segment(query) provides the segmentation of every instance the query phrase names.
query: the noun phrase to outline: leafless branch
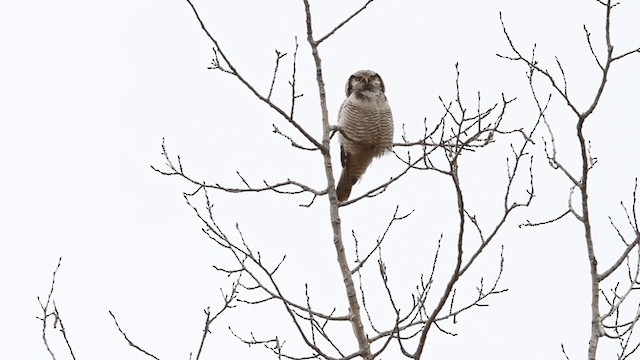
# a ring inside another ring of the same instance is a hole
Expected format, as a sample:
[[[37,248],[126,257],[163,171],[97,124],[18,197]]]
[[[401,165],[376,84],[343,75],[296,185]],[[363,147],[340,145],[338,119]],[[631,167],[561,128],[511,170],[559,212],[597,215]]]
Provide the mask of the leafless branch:
[[[326,149],[322,147],[321,143],[317,140],[300,125],[293,117],[288,114],[279,106],[274,103],[267,97],[260,94],[252,84],[237,70],[223,51],[215,37],[208,31],[197,10],[191,1],[192,0],[186,0],[192,10],[202,29],[213,44],[214,57],[216,66],[213,68],[224,72],[233,76],[243,84],[253,95],[266,104],[275,111],[293,126],[310,142],[319,149],[326,152]],[[218,61],[217,59],[218,55],[224,62],[226,69],[217,65]],[[295,95],[292,100],[293,102],[295,99]]]
[[[185,200],[202,224],[202,230],[232,261],[232,265],[213,265],[222,274],[238,276],[230,295],[223,295],[223,308],[214,316],[207,307],[204,332],[197,355],[199,359],[211,322],[234,302],[261,304],[273,301],[279,304],[309,351],[306,355],[287,354],[283,350],[284,341],[277,337],[269,336],[264,340],[252,333],[243,337],[233,334],[247,344],[264,346],[281,359],[344,359],[361,358],[368,360],[380,355],[395,338],[404,356],[419,359],[424,349],[428,332],[433,328],[448,334],[456,334],[443,323],[472,308],[486,306],[485,300],[490,296],[504,292],[498,285],[503,272],[504,254],[500,254],[499,270],[495,280],[486,284],[483,276],[471,297],[460,289],[459,280],[494,241],[515,209],[528,206],[534,197],[533,166],[528,147],[534,144],[533,135],[543,117],[539,117],[531,129],[505,129],[506,110],[515,99],[502,96],[501,100],[484,106],[479,91],[476,102],[469,111],[461,95],[459,67],[456,63],[456,95],[450,102],[440,98],[444,113],[437,122],[428,126],[426,118],[423,134],[412,142],[403,133],[403,142],[393,145],[407,151],[406,156],[393,152],[405,165],[399,172],[386,181],[343,203],[337,201],[330,149],[331,138],[339,128],[329,124],[327,102],[319,46],[364,10],[373,0],[365,1],[361,7],[322,37],[315,39],[309,0],[304,0],[307,39],[315,65],[322,124],[322,141],[318,140],[303,128],[294,117],[296,99],[300,96],[296,89],[296,60],[298,44],[296,39],[291,81],[290,111],[272,101],[285,53],[278,51],[268,93],[265,97],[232,63],[215,38],[207,29],[191,1],[187,0],[204,32],[213,44],[212,68],[234,77],[258,99],[268,105],[297,130],[293,137],[273,124],[274,133],[287,140],[295,148],[315,152],[323,157],[327,183],[326,188],[318,190],[289,179],[272,184],[264,180],[257,186],[238,172],[241,186],[228,186],[196,180],[188,175],[179,156],[174,159],[169,155],[163,141],[162,148],[166,169],[152,168],[160,174],[180,177],[196,189],[184,195]],[[343,241],[339,208],[382,193],[411,170],[433,171],[446,177],[452,186],[452,193],[457,202],[458,225],[452,246],[456,247],[454,268],[443,274],[447,279],[445,288],[433,291],[433,283],[445,267],[436,267],[440,255],[441,235],[427,281],[422,275],[409,312],[399,309],[398,296],[391,292],[391,282],[382,253],[382,244],[393,224],[412,214],[398,215],[398,206],[384,231],[361,259],[356,235],[356,265],[351,268]],[[271,191],[286,194],[310,193],[313,197],[306,206],[312,205],[316,197],[327,195],[329,202],[329,216],[333,241],[346,295],[347,314],[336,314],[336,309],[324,312],[314,309],[309,287],[305,284],[304,303],[282,289],[275,275],[284,263],[286,254],[274,261],[260,252],[236,225],[237,233],[229,236],[216,222],[211,197],[212,190],[234,193]],[[507,177],[501,215],[495,223],[481,222],[465,201],[466,194],[459,177],[460,159],[473,152],[477,152],[504,139],[514,139],[507,160]],[[395,314],[395,323],[386,330],[379,328],[374,317],[367,308],[365,289],[361,272],[377,250],[379,284],[386,293],[390,307]],[[347,351],[336,343],[327,324],[350,324],[358,349]],[[361,306],[375,335],[368,336],[362,319]],[[567,82],[559,61],[558,66],[563,76],[563,91],[567,100]],[[521,187],[519,179],[528,172],[528,183]],[[194,205],[195,196],[204,200],[204,207]],[[304,136],[310,144],[303,144],[294,138]],[[354,284],[354,275],[359,281],[359,289]],[[242,297],[235,290],[242,289]],[[472,226],[475,231],[466,231]]]
[[[48,342],[47,333],[47,321],[51,316],[53,319],[53,327],[56,328],[59,323],[60,330],[68,350],[71,358],[75,360],[75,356],[67,335],[67,332],[65,328],[59,311],[52,297],[54,291],[56,276],[61,264],[62,258],[61,256],[53,273],[50,290],[46,302],[42,302],[39,296],[37,298],[42,311],[42,317],[35,317],[42,321],[42,339],[49,354],[53,360],[57,359]],[[50,306],[53,306],[53,310],[50,312]]]
[[[335,181],[332,168],[330,151],[323,151],[323,157],[330,207],[329,211],[330,221],[333,233],[333,242],[335,247],[339,268],[341,272],[346,293],[349,311],[349,319],[351,323],[354,336],[358,343],[358,349],[356,353],[365,360],[373,360],[369,341],[365,332],[360,312],[360,307],[345,251],[342,236],[342,230],[340,224],[339,205],[335,189]],[[332,129],[329,122],[325,87],[322,70],[321,59],[318,49],[319,42],[314,37],[310,4],[308,0],[304,0],[307,40],[310,45],[316,71],[316,75],[322,118],[323,135],[322,140],[322,149],[329,149]],[[320,41],[324,40],[344,24],[352,19],[362,10],[358,10],[355,14],[347,19],[343,24],[338,26]]]
[[[635,237],[634,241],[629,244],[613,265],[610,267],[599,276],[599,281],[603,281],[605,279],[610,275],[628,258],[629,254],[640,242],[640,234]]]
[[[277,49],[275,50],[276,58],[273,76],[268,95],[267,96],[267,100],[270,101],[276,79],[277,74],[280,62],[280,61],[283,57],[287,55],[287,53],[283,53],[279,51]]]
[[[631,251],[638,246],[640,235],[637,230],[634,241],[626,242],[618,229],[614,227],[627,246],[614,263],[606,270],[599,275],[597,267],[598,263],[594,243],[588,198],[589,192],[588,181],[590,172],[597,160],[592,156],[590,142],[584,134],[584,125],[599,103],[606,85],[612,63],[634,53],[639,52],[640,47],[614,57],[610,30],[612,9],[619,3],[613,4],[610,0],[595,0],[606,7],[604,18],[604,34],[606,45],[606,53],[604,57],[599,57],[592,46],[591,33],[583,26],[587,43],[590,51],[601,71],[601,76],[591,102],[584,111],[580,111],[568,95],[566,75],[557,57],[556,62],[562,76],[563,88],[559,86],[555,77],[548,71],[539,66],[534,57],[530,60],[522,56],[509,36],[501,14],[500,19],[505,36],[511,50],[515,55],[497,55],[506,59],[525,63],[529,69],[528,77],[531,84],[534,72],[540,74],[549,82],[551,86],[565,101],[568,108],[572,110],[576,118],[576,137],[578,141],[581,158],[581,169],[578,176],[574,175],[557,160],[554,136],[544,114],[545,107],[541,107],[535,89],[530,86],[541,117],[548,129],[551,137],[552,153],[547,152],[547,157],[552,168],[560,170],[573,184],[569,191],[568,210],[558,217],[542,222],[524,224],[528,226],[534,226],[548,224],[559,220],[571,212],[584,228],[584,235],[591,278],[591,333],[588,350],[588,360],[595,360],[599,341],[602,336],[610,336],[605,331],[604,320],[615,315],[615,324],[611,326],[617,332],[614,338],[620,338],[631,333],[636,321],[635,319],[623,326],[618,323],[619,309],[636,285],[640,268],[632,277],[629,264]],[[628,265],[630,286],[623,290],[616,285],[612,291],[613,295],[609,300],[601,289],[601,283],[619,268],[624,263]],[[572,196],[575,189],[579,194],[580,214],[573,206]],[[600,298],[601,294],[609,304],[609,310],[601,314]],[[622,358],[629,346],[630,335],[621,344],[622,353],[618,358]],[[623,327],[624,331],[618,332]]]
[[[129,345],[147,356],[157,360],[161,360],[159,358],[153,355],[147,351],[143,349],[130,340],[128,336],[126,334],[120,327],[116,318],[114,314],[109,309],[109,313],[113,319],[116,326],[119,332],[123,335],[124,339],[128,342]]]
[[[366,9],[366,7],[374,1],[375,0],[368,0],[363,6],[353,13],[343,21],[341,22],[325,35],[321,37],[317,40],[314,42],[316,47],[325,40],[331,36],[338,30],[345,25],[355,17],[359,14]]]
[[[225,311],[236,306],[233,303],[236,299],[238,295],[238,287],[240,284],[240,279],[241,273],[237,280],[232,283],[231,291],[226,295],[221,288],[220,290],[223,302],[223,304],[216,314],[212,315],[209,307],[203,310],[206,316],[205,323],[201,340],[198,349],[195,360],[199,360],[204,346],[207,335],[211,333],[210,327],[213,322]]]
[[[263,180],[263,186],[256,186],[250,185],[246,179],[238,172],[236,173],[244,185],[244,187],[231,187],[218,184],[207,184],[203,181],[196,180],[188,175],[184,170],[179,156],[177,157],[178,167],[174,164],[166,148],[164,138],[162,144],[162,154],[165,159],[165,166],[170,170],[162,170],[152,165],[151,168],[155,171],[166,176],[178,176],[192,184],[197,186],[196,190],[190,194],[194,195],[202,189],[212,189],[219,190],[231,193],[260,192],[270,191],[282,194],[300,194],[305,192],[309,192],[316,196],[326,195],[328,190],[317,190],[299,182],[290,179],[273,184],[269,184],[266,180]],[[292,190],[285,190],[292,187]]]
[[[565,357],[566,360],[570,360],[569,356],[568,355],[565,350],[564,344],[561,343],[561,348],[562,352]]]
[[[561,219],[565,216],[570,213],[570,210],[566,210],[565,212],[558,216],[549,220],[547,220],[539,222],[530,222],[528,219],[527,222],[519,225],[519,227],[530,226],[534,226],[547,225],[557,221]]]

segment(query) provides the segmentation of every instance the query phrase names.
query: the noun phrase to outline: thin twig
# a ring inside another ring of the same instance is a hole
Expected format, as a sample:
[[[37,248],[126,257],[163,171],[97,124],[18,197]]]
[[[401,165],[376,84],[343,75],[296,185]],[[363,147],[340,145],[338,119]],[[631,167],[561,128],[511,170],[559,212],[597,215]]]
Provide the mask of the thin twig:
[[[150,357],[157,360],[161,360],[159,358],[153,355],[147,351],[143,349],[131,341],[124,331],[121,329],[114,314],[109,309],[109,313],[113,319],[115,324],[119,331],[123,336],[130,346]]]

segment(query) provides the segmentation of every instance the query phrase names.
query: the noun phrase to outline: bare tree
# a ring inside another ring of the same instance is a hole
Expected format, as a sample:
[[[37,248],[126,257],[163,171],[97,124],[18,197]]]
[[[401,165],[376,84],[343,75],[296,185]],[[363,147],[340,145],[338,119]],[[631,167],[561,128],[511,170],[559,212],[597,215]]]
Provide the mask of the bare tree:
[[[595,360],[600,339],[604,337],[619,342],[620,351],[617,355],[617,359],[627,359],[640,348],[640,337],[634,335],[635,326],[640,318],[640,304],[631,295],[635,290],[639,290],[640,258],[640,232],[638,226],[636,206],[637,194],[637,177],[630,207],[621,202],[631,234],[619,228],[610,216],[609,220],[615,237],[618,237],[622,244],[617,260],[598,269],[598,255],[595,250],[596,240],[608,244],[613,243],[612,239],[595,239],[593,233],[593,222],[590,216],[589,195],[597,191],[588,186],[590,173],[598,160],[592,155],[590,142],[585,133],[585,126],[602,98],[612,66],[618,61],[640,52],[640,47],[614,54],[614,48],[611,36],[612,10],[621,3],[598,0],[595,1],[604,7],[604,40],[607,48],[605,54],[597,54],[592,43],[591,32],[584,26],[586,43],[602,75],[590,103],[583,109],[576,105],[573,97],[569,95],[567,77],[560,61],[556,56],[556,64],[558,73],[554,74],[538,63],[535,56],[535,45],[530,57],[525,57],[512,40],[501,17],[503,30],[513,55],[501,56],[506,59],[524,63],[528,68],[527,75],[531,91],[541,119],[547,128],[548,135],[544,142],[546,155],[550,166],[560,171],[571,183],[568,196],[568,207],[560,215],[544,221],[526,223],[525,226],[538,226],[552,223],[570,215],[582,225],[591,281],[591,327],[587,359]],[[547,118],[547,110],[553,94],[559,95],[574,117],[576,131],[575,136],[579,145],[580,169],[577,173],[569,169],[558,156],[556,145],[558,141]],[[534,78],[540,76],[550,84],[553,92],[545,98],[534,84]],[[577,190],[578,208],[573,206],[573,197]],[[619,276],[616,281],[609,277],[615,273]],[[562,352],[569,358],[563,346]]]
[[[279,325],[293,327],[295,335],[284,339],[275,331],[269,335],[256,334],[250,329],[228,327],[231,334],[247,345],[266,349],[279,359],[371,359],[384,357],[419,359],[427,352],[427,341],[435,331],[453,336],[461,314],[488,305],[489,298],[507,291],[501,284],[504,267],[504,250],[497,239],[510,225],[514,213],[529,206],[535,197],[532,149],[541,124],[547,134],[541,137],[548,163],[571,180],[568,207],[560,215],[543,221],[528,222],[523,226],[539,226],[558,221],[570,215],[583,225],[592,284],[592,326],[587,358],[595,359],[600,338],[606,337],[618,342],[620,349],[617,359],[628,359],[637,352],[640,341],[633,331],[640,316],[640,301],[634,298],[640,275],[640,238],[636,209],[637,181],[631,205],[621,203],[630,229],[625,231],[611,217],[610,222],[622,245],[619,258],[599,272],[589,211],[587,180],[596,162],[583,131],[585,123],[600,101],[612,63],[638,52],[639,48],[614,56],[610,35],[610,14],[616,4],[595,0],[606,7],[605,28],[607,51],[605,59],[598,57],[591,44],[591,37],[585,26],[587,43],[603,75],[591,104],[581,112],[569,96],[564,70],[557,60],[560,78],[539,65],[533,52],[530,58],[523,56],[502,24],[512,55],[501,57],[526,64],[529,84],[537,110],[524,126],[513,126],[507,117],[515,98],[504,95],[487,106],[479,91],[469,106],[465,90],[460,88],[461,68],[455,64],[455,94],[452,99],[439,98],[442,108],[422,120],[423,130],[420,134],[407,133],[402,123],[401,141],[393,144],[393,158],[400,167],[389,179],[362,191],[345,202],[337,201],[332,153],[333,136],[342,130],[330,121],[325,86],[321,52],[323,43],[330,40],[355,18],[364,13],[374,0],[367,0],[355,11],[324,34],[318,35],[314,30],[311,3],[303,0],[307,42],[314,65],[319,114],[303,114],[305,119],[315,118],[323,125],[317,134],[303,126],[297,104],[303,93],[297,83],[298,38],[290,54],[276,50],[274,68],[267,91],[262,92],[256,81],[246,76],[210,31],[191,0],[185,0],[213,48],[211,69],[219,76],[229,76],[248,90],[255,101],[265,104],[293,133],[273,123],[273,132],[293,147],[290,151],[304,151],[320,157],[325,176],[319,189],[282,174],[282,181],[270,182],[246,178],[237,170],[237,184],[224,184],[215,179],[203,181],[183,166],[180,156],[172,156],[163,138],[162,146],[163,166],[151,166],[159,174],[180,178],[188,188],[183,197],[217,252],[225,255],[225,261],[213,264],[214,269],[231,280],[228,289],[221,291],[221,305],[204,308],[203,332],[188,359],[202,359],[214,324],[228,311],[243,311],[267,303],[279,305]],[[331,230],[331,238],[319,239],[335,249],[336,261],[325,266],[337,266],[342,279],[343,294],[327,307],[316,306],[308,282],[302,293],[293,292],[279,277],[288,258],[309,256],[295,253],[281,256],[260,252],[239,225],[231,229],[220,224],[213,200],[220,193],[266,193],[308,196],[298,211],[304,212],[320,203],[317,199],[326,196],[328,207],[324,225]],[[414,214],[403,209],[400,198],[374,244],[363,242],[354,229],[348,237],[342,223],[341,209],[361,202],[376,207],[376,197],[388,195],[386,190],[401,184],[409,173],[438,175],[446,185],[436,190],[449,194],[455,206],[455,229],[442,228],[433,250],[422,253],[423,266],[418,273],[403,274],[403,279],[419,279],[411,291],[398,291],[384,256],[390,247],[397,252],[416,250],[400,249],[388,239],[395,235],[391,232]],[[578,175],[572,173],[557,156],[557,144],[547,112],[551,96],[545,101],[533,81],[539,76],[546,80],[574,114],[582,168]],[[487,168],[493,179],[503,179],[496,207],[486,204],[479,208],[470,199],[473,191],[464,169],[472,162],[497,148],[507,161],[501,169]],[[60,328],[70,354],[74,357],[58,311],[52,299],[56,269],[47,301],[42,303],[43,341],[51,357],[56,359],[47,339],[47,320],[53,318]],[[113,312],[108,311],[117,329],[129,345],[146,357],[161,359],[131,339]],[[287,102],[276,102],[275,94],[284,66],[289,66]],[[483,258],[494,266],[490,277],[476,264]],[[573,207],[573,195],[577,190],[579,207]],[[623,277],[625,267],[627,276],[623,282],[612,279]]]
[[[450,101],[440,99],[443,111],[436,122],[424,120],[424,132],[414,141],[403,130],[402,141],[394,144],[395,158],[404,165],[403,169],[384,182],[345,202],[339,202],[336,197],[333,164],[330,148],[333,135],[341,129],[329,121],[321,53],[321,45],[367,8],[373,1],[366,1],[359,9],[322,36],[315,35],[309,1],[304,0],[307,40],[315,66],[322,133],[316,136],[302,126],[295,111],[300,92],[296,85],[298,46],[296,42],[291,63],[289,104],[277,104],[271,98],[285,54],[277,51],[272,80],[268,93],[264,94],[233,63],[214,35],[210,33],[193,3],[187,0],[200,26],[213,45],[213,57],[211,69],[234,78],[246,87],[256,99],[267,105],[296,130],[296,134],[287,134],[274,124],[274,132],[290,142],[294,149],[314,152],[323,158],[326,186],[318,189],[291,179],[256,186],[238,173],[242,185],[235,186],[197,180],[184,169],[180,157],[171,157],[163,141],[162,151],[166,167],[152,169],[166,176],[178,176],[196,188],[184,194],[184,198],[202,224],[204,233],[221,249],[225,250],[236,265],[230,268],[214,265],[216,269],[236,279],[233,288],[238,291],[225,299],[225,304],[254,305],[272,301],[280,302],[284,310],[283,316],[293,324],[307,352],[301,355],[286,351],[280,338],[259,339],[253,335],[247,338],[233,332],[242,341],[250,345],[261,344],[280,358],[300,359],[319,358],[330,359],[375,358],[394,346],[407,358],[420,359],[423,353],[428,335],[434,328],[451,335],[455,333],[444,329],[446,321],[453,322],[459,314],[474,307],[485,306],[487,297],[507,291],[498,285],[504,268],[502,253],[496,263],[497,274],[487,285],[482,277],[475,289],[469,292],[468,286],[460,286],[460,280],[494,240],[515,209],[528,206],[534,197],[531,157],[527,150],[538,121],[528,129],[514,128],[505,130],[504,119],[509,106],[513,100],[504,96],[493,105],[484,106],[479,91],[474,109],[470,110],[463,99],[459,85],[460,72],[456,63],[456,97]],[[309,292],[305,293],[305,301],[299,302],[283,288],[276,275],[285,258],[275,262],[254,249],[237,225],[235,236],[218,226],[213,208],[212,191],[236,193],[269,191],[285,195],[309,193],[312,199],[302,207],[312,207],[317,196],[328,196],[329,203],[328,223],[331,227],[334,246],[345,292],[346,313],[340,313],[341,304],[336,304],[333,310],[321,311],[312,307]],[[364,251],[354,232],[355,253],[349,254],[345,247],[340,214],[340,208],[378,196],[402,179],[410,171],[425,171],[439,174],[449,181],[453,201],[457,204],[457,229],[454,234],[441,235],[431,264],[421,276],[414,293],[397,294],[392,291],[381,247],[391,227],[410,216],[411,212],[403,214],[396,208],[384,232],[375,244]],[[459,173],[467,154],[480,154],[485,148],[505,142],[513,151],[509,157],[502,204],[496,222],[482,221],[476,216],[476,210],[465,203],[465,189]],[[362,272],[369,266],[377,253],[379,278],[372,286],[384,289],[389,307],[395,319],[391,325],[378,325],[379,315],[369,309],[369,281]],[[343,324],[349,326],[357,346],[345,345],[337,337],[334,327],[342,328]],[[453,268],[448,269],[441,265],[440,246],[454,248]],[[409,309],[401,309],[398,303],[411,298]],[[204,206],[200,207],[193,201],[196,196],[204,197]],[[439,279],[448,279],[441,287],[435,286]],[[522,184],[516,179],[523,176],[528,180]]]

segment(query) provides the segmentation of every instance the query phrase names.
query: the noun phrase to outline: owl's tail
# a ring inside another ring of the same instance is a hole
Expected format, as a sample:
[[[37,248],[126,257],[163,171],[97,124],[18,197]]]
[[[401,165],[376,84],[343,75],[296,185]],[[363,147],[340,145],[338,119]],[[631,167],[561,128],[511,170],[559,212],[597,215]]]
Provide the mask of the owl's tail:
[[[338,201],[345,201],[349,198],[352,188],[352,187],[355,182],[352,182],[348,175],[347,168],[343,168],[336,190],[337,194]]]
[[[373,150],[368,148],[366,149],[346,154],[344,160],[342,172],[336,189],[337,193],[337,197],[339,201],[346,201],[349,197],[353,185],[356,184],[363,175],[374,157]]]

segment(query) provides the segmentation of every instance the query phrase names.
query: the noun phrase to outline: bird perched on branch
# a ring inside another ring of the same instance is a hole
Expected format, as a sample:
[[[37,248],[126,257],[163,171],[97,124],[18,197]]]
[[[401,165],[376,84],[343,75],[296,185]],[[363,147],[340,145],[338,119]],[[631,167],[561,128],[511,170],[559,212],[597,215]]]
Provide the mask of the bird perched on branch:
[[[346,84],[345,90],[347,97],[341,105],[338,116],[339,140],[341,151],[341,162],[343,169],[336,189],[338,201],[346,201],[349,197],[352,187],[361,177],[373,159],[381,156],[392,149],[393,131],[393,123],[392,114],[385,93],[385,86],[380,76],[372,70],[360,70],[351,75]]]

